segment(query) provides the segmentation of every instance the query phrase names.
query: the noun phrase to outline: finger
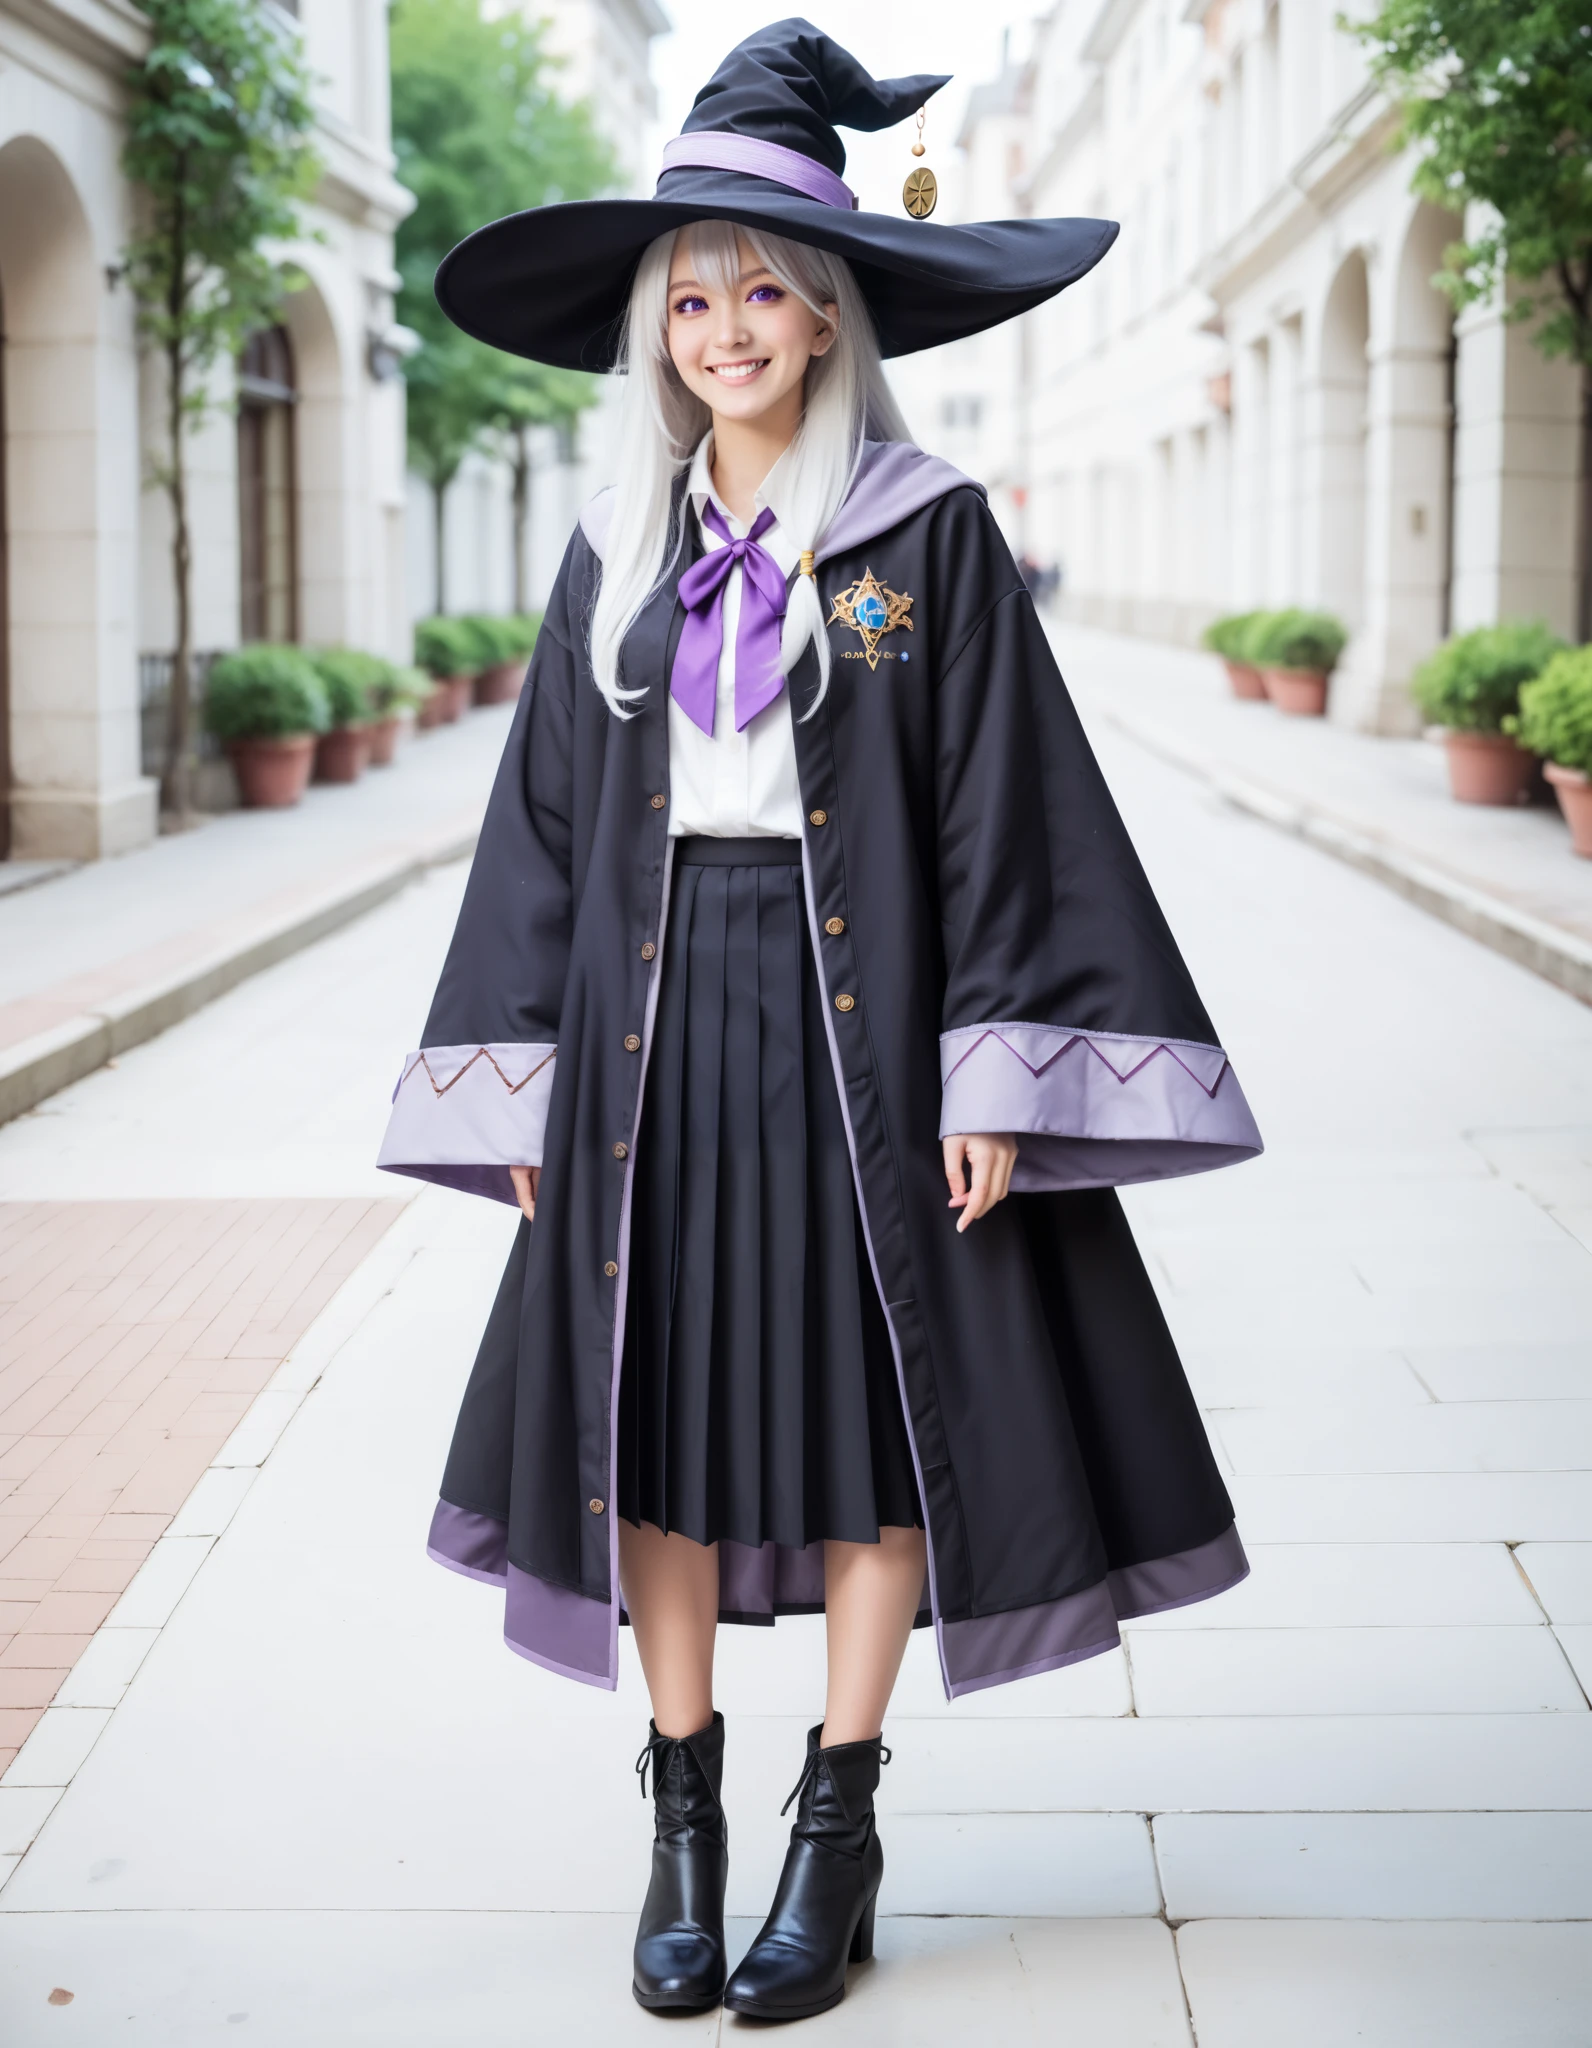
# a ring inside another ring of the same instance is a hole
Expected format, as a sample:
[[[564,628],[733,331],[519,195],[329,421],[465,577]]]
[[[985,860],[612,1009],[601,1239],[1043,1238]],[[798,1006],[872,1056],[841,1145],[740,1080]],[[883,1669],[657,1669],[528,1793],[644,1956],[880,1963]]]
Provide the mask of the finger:
[[[966,1182],[963,1170],[963,1161],[966,1150],[966,1138],[960,1135],[946,1136],[942,1142],[943,1159],[951,1197],[949,1206],[957,1208],[967,1202]]]
[[[971,1187],[968,1202],[958,1223],[958,1231],[964,1231],[970,1223],[983,1215],[989,1206],[990,1199],[991,1161],[986,1149],[969,1147],[969,1158],[971,1177]]]
[[[518,1167],[510,1167],[510,1177],[518,1203],[528,1221],[534,1221],[535,1200],[533,1190],[532,1169]]]
[[[997,1156],[992,1195],[992,1202],[997,1203],[1005,1199],[1010,1189],[1014,1169],[1017,1157],[1017,1148],[1013,1145],[1004,1145]]]
[[[529,1181],[530,1187],[530,1194],[533,1211],[536,1203],[539,1199],[540,1182],[542,1175],[542,1170],[539,1165],[530,1169]]]

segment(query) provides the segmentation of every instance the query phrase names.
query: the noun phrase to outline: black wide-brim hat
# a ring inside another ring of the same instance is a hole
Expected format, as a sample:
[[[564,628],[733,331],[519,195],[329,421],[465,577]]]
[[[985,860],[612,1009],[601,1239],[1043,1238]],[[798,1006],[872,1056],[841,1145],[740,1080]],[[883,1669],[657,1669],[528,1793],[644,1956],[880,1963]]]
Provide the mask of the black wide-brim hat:
[[[733,50],[697,97],[681,135],[668,145],[654,197],[565,203],[536,208],[490,223],[453,248],[438,269],[435,288],[440,307],[461,330],[497,348],[559,367],[602,372],[614,366],[635,271],[646,248],[660,235],[700,220],[723,220],[822,248],[847,260],[868,302],[884,356],[908,354],[985,330],[1052,297],[1092,269],[1118,235],[1117,223],[1091,219],[1024,219],[953,226],[863,211],[842,178],[846,155],[835,124],[875,132],[910,116],[948,80],[934,74],[876,81],[845,51],[803,19],[788,19],[760,30]]]

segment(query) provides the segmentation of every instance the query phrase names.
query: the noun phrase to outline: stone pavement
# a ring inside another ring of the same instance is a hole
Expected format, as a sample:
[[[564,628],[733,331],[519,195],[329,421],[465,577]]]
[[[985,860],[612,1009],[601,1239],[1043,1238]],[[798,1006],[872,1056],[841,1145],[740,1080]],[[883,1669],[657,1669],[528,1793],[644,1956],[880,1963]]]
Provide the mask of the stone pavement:
[[[300,1338],[402,1210],[401,1200],[330,1200],[0,1203],[0,1775],[207,1468]]]
[[[1101,729],[1101,755],[1268,1137],[1268,1155],[1244,1168],[1131,1193],[1127,1202],[1233,1488],[1254,1576],[1220,1601],[1130,1627],[1124,1652],[947,1707],[919,1636],[888,1725],[895,1753],[880,1799],[887,1869],[875,1961],[803,2039],[893,2044],[1108,2042],[1116,2048],[1576,2048],[1586,2048],[1592,1960],[1592,1361],[1592,1013],[1552,987]],[[661,2040],[628,1996],[628,1950],[646,1874],[648,1817],[630,1769],[647,1717],[628,1635],[617,1696],[576,1689],[503,1651],[499,1596],[429,1566],[422,1547],[448,1431],[514,1220],[508,1212],[431,1190],[414,1200],[262,1395],[254,1445],[206,1477],[101,1634],[119,1653],[48,1712],[0,1786],[0,1854],[19,1859],[0,1895],[0,2034],[9,2048],[141,2030],[175,2048],[236,2028],[272,2046]],[[390,1195],[369,1165],[392,1079],[425,1002],[461,882],[447,870],[0,1131],[0,1200],[38,1202]],[[735,1947],[766,1903],[787,1826],[777,1816],[821,1700],[821,1633],[810,1621],[723,1634]],[[720,2015],[676,2023],[670,2038],[727,2042],[746,2028]]]
[[[1451,798],[1441,742],[1373,737],[1233,699],[1220,664],[1210,655],[1052,621],[1051,640],[1083,710],[1098,722],[1109,722],[1214,786],[1230,801],[1348,861],[1514,959],[1592,1002],[1592,863],[1571,854],[1567,829],[1555,803],[1503,809],[1458,804]]]

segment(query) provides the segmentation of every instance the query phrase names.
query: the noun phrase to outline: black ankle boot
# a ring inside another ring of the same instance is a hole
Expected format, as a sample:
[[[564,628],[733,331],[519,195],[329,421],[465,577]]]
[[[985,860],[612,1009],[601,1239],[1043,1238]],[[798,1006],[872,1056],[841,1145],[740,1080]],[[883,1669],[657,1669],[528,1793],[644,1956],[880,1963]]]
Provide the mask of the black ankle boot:
[[[708,1726],[683,1739],[660,1736],[654,1723],[637,1765],[644,1797],[648,1764],[652,1764],[655,1822],[652,1873],[634,1948],[634,1996],[648,2010],[708,2010],[720,2004],[726,1975],[723,1910],[728,1868],[726,1820],[720,1800],[724,1739],[724,1716],[716,1712]]]
[[[774,1902],[766,1923],[727,1985],[723,2003],[731,2010],[766,2020],[795,2020],[818,2014],[837,2004],[844,1995],[847,1964],[872,1956],[875,1906],[883,1869],[883,1854],[874,1823],[872,1797],[889,1754],[879,1738],[821,1749],[821,1726],[809,1731],[806,1765],[791,1798],[801,1800]]]

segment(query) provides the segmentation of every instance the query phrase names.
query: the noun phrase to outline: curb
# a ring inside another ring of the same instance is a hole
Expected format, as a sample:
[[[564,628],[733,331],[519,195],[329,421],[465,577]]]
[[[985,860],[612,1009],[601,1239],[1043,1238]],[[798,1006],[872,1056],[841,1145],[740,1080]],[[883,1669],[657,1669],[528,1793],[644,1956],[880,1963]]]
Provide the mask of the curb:
[[[455,823],[427,840],[414,841],[401,855],[371,866],[288,912],[247,927],[236,939],[202,953],[178,970],[124,992],[94,1009],[0,1051],[0,1125],[17,1117],[67,1086],[189,1016],[245,980],[301,950],[380,905],[431,869],[471,855],[480,825],[463,830]]]
[[[1417,906],[1581,1000],[1592,1005],[1592,944],[1574,933],[1519,910],[1327,812],[1290,798],[1222,767],[1152,722],[1139,719],[1092,697],[1087,709],[1157,757],[1202,781],[1231,806],[1296,837],[1378,881]]]

